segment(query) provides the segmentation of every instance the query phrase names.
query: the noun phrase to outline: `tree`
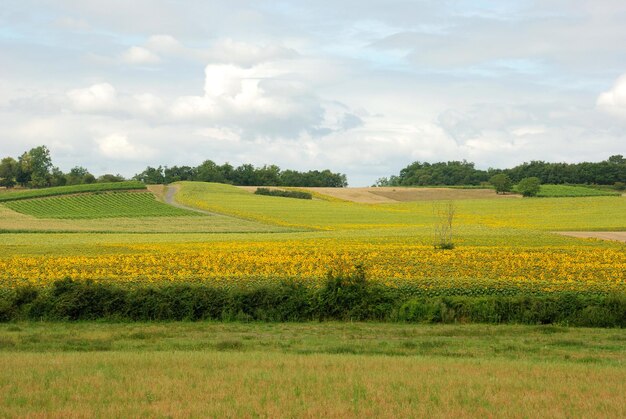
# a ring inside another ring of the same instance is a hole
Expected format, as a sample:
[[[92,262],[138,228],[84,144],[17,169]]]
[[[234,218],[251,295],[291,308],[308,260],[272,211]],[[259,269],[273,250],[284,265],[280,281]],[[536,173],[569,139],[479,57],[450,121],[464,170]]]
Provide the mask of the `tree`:
[[[67,176],[67,184],[71,185],[82,184],[95,183],[95,177],[89,173],[87,169],[83,167],[77,166],[70,170]]]
[[[66,175],[57,167],[53,167],[51,172],[50,179],[50,185],[48,186],[63,186],[67,184],[68,180]]]
[[[121,182],[125,181],[125,179],[122,175],[118,174],[117,175],[109,174],[105,174],[98,177],[97,182],[100,183],[104,183]]]
[[[16,178],[18,171],[18,162],[11,157],[5,157],[0,163],[0,186],[8,188],[15,186],[16,182]]]
[[[148,166],[144,171],[134,176],[134,179],[142,182],[146,184],[163,184],[165,181],[162,165],[156,168]]]
[[[495,187],[496,193],[503,193],[510,192],[512,187],[512,182],[508,175],[502,173],[492,176],[488,182]]]
[[[523,179],[518,183],[517,187],[517,191],[525,197],[529,197],[536,196],[540,189],[540,182],[539,178],[535,177],[529,177]]]
[[[30,159],[31,177],[30,182],[31,186],[36,188],[49,186],[51,182],[51,169],[53,167],[49,149],[45,146],[40,146],[32,149],[28,152]]]
[[[450,250],[454,248],[453,237],[453,222],[456,211],[456,204],[452,201],[442,203],[435,201],[433,204],[433,214],[435,217],[434,240],[434,245],[435,249]]]

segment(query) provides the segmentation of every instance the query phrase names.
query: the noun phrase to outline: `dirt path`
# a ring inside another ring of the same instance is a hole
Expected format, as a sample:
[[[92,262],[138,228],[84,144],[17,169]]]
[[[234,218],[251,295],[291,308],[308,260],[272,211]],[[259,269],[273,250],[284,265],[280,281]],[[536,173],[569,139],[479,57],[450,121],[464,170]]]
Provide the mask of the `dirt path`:
[[[556,233],[559,234],[572,237],[581,238],[593,238],[605,240],[610,240],[615,241],[626,242],[626,231],[620,232],[593,232],[589,231],[584,232],[578,231],[565,231]]]
[[[214,213],[196,208],[190,207],[179,203],[175,200],[175,196],[178,191],[179,187],[178,185],[169,185],[165,187],[165,192],[163,197],[164,202],[175,207],[187,210],[201,213],[207,215],[215,215]]]

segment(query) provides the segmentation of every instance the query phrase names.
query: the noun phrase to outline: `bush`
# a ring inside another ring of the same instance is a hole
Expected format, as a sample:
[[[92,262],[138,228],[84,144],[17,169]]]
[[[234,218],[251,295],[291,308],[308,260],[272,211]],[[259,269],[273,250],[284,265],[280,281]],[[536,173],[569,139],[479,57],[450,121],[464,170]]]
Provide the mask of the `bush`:
[[[539,193],[540,189],[540,182],[539,178],[535,177],[529,177],[521,180],[518,184],[516,188],[517,192],[521,193],[525,197],[530,197],[535,196]]]
[[[199,284],[146,285],[134,287],[67,280],[57,281],[50,289],[38,290],[31,287],[19,287],[15,289],[0,289],[0,321],[31,320],[80,321],[84,320],[173,321],[219,320],[224,321],[310,321],[314,320],[361,321],[391,321],[425,323],[478,323],[561,324],[590,327],[626,327],[626,294],[603,295],[568,293],[556,293],[541,295],[494,295],[482,296],[460,295],[439,295],[410,297],[406,290],[372,283],[367,280],[363,266],[330,271],[325,286],[318,289],[296,282],[286,282],[250,288],[228,288]]]
[[[293,191],[276,189],[262,188],[257,188],[254,194],[272,196],[293,198],[300,199],[312,199],[312,194],[307,192],[299,191]]]
[[[495,189],[498,194],[502,193],[510,192],[512,188],[512,182],[508,175],[503,173],[495,175],[490,178],[489,182]]]
[[[615,182],[614,185],[614,189],[618,191],[622,191],[626,190],[626,183],[622,182]]]

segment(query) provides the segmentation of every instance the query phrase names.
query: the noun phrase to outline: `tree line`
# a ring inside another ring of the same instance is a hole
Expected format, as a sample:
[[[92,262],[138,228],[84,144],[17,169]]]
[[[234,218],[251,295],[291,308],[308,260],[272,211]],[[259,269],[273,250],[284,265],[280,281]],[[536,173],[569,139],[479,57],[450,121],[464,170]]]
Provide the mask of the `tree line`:
[[[256,167],[251,164],[245,164],[235,167],[227,163],[219,165],[208,159],[197,167],[183,166],[161,167],[148,167],[133,178],[148,184],[166,184],[178,181],[198,181],[224,183],[242,186],[278,186],[301,187],[346,187],[348,183],[346,174],[334,173],[329,170],[315,170],[304,172],[292,170],[283,170],[275,165],[265,165],[261,167]]]
[[[183,166],[161,167],[149,167],[132,178],[148,184],[166,184],[182,180],[213,182],[245,186],[282,186],[305,187],[347,187],[346,174],[334,173],[329,170],[300,172],[293,170],[283,170],[275,165],[265,165],[261,167],[245,164],[235,167],[227,163],[219,165],[210,160],[206,160],[197,167]],[[122,175],[105,174],[97,178],[84,167],[76,166],[66,174],[53,164],[49,149],[42,145],[25,152],[17,158],[5,157],[0,162],[0,187],[11,188],[17,186],[36,188],[105,182],[120,182],[126,180]]]
[[[567,163],[553,163],[542,161],[532,161],[507,169],[498,169],[490,168],[486,170],[476,169],[474,163],[465,161],[453,161],[432,163],[416,161],[401,170],[398,175],[378,179],[374,186],[396,186],[479,185],[488,181],[496,175],[504,174],[514,183],[518,183],[523,179],[532,177],[537,178],[543,184],[586,184],[609,185],[622,184],[626,182],[626,159],[621,155],[612,155],[605,161],[597,162]]]
[[[59,168],[53,165],[49,149],[45,146],[37,146],[25,152],[16,159],[12,157],[4,157],[0,162],[0,187],[12,188],[17,185],[24,187],[38,188],[82,184],[89,184],[99,182],[120,182],[126,180],[122,175],[105,174],[97,178],[89,172],[86,168],[79,166],[74,167],[67,173],[62,172]]]

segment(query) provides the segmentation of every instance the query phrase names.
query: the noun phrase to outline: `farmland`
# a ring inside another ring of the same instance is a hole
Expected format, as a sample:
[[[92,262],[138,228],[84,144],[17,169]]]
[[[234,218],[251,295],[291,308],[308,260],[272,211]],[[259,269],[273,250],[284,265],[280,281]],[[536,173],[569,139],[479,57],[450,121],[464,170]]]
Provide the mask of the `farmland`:
[[[130,283],[187,282],[239,286],[251,286],[293,280],[311,286],[321,286],[330,268],[350,269],[357,264],[363,266],[369,279],[393,287],[408,287],[419,292],[468,288],[486,289],[498,293],[504,290],[535,292],[566,291],[589,292],[614,292],[623,290],[626,270],[623,244],[616,242],[578,239],[552,234],[553,230],[624,230],[626,225],[626,199],[615,197],[457,200],[454,238],[457,248],[449,252],[433,250],[432,225],[438,221],[433,212],[433,202],[425,201],[368,204],[331,200],[298,200],[258,195],[227,185],[185,182],[179,184],[175,198],[180,205],[206,211],[209,215],[167,205],[145,192],[66,196],[9,202],[2,211],[22,230],[14,235],[5,230],[0,279],[4,286],[32,285],[47,286],[66,277],[81,280]],[[30,220],[42,230],[48,222],[52,232],[62,221],[72,234],[38,234],[28,226]],[[96,236],[79,232],[91,223],[109,234]],[[8,210],[29,212],[35,219]],[[148,234],[159,231],[180,233],[165,235]],[[213,222],[216,228],[202,233]],[[137,221],[123,221],[125,217],[134,217]]]
[[[554,231],[626,231],[626,198],[617,196],[538,198],[479,198],[454,200],[453,250],[434,249],[433,228],[439,221],[437,200],[391,199],[374,203],[354,202],[314,190],[312,201],[256,195],[247,190],[220,184],[182,182],[168,188],[152,188],[157,198],[144,191],[101,191],[9,201],[0,206],[0,318],[12,320],[0,326],[0,387],[5,390],[0,403],[9,416],[49,415],[88,415],[96,406],[101,415],[131,416],[169,412],[173,415],[214,414],[316,416],[323,410],[330,417],[373,415],[391,416],[445,412],[451,414],[524,416],[530,407],[537,415],[567,415],[609,417],[623,416],[625,344],[622,329],[586,329],[567,326],[623,326],[626,288],[626,246],[623,242],[561,236]],[[90,319],[135,321],[131,323],[67,322]],[[97,386],[102,392],[68,391],[67,383],[77,390]],[[159,323],[154,320],[205,320],[199,322]],[[171,195],[179,207],[161,202]],[[255,392],[234,390],[253,387]]]
[[[122,192],[103,194],[87,194],[71,196],[50,197],[43,199],[34,199],[10,201],[5,203],[5,207],[20,213],[34,216],[38,218],[61,219],[106,218],[165,216],[188,216],[197,215],[197,213],[183,210],[166,205],[157,201],[152,193],[146,192],[134,193]]]

